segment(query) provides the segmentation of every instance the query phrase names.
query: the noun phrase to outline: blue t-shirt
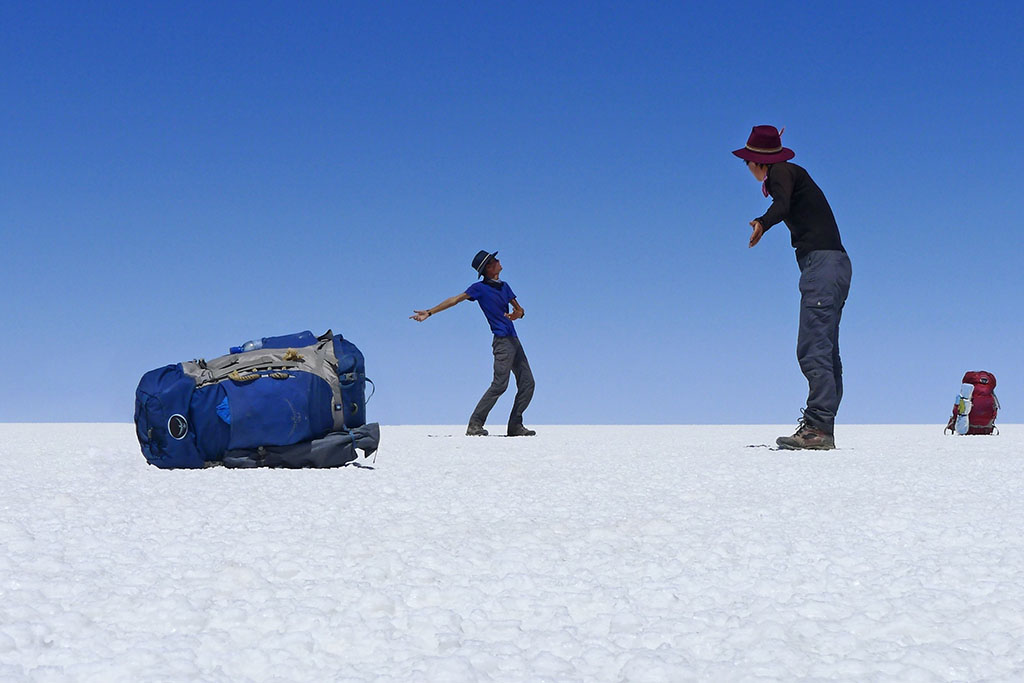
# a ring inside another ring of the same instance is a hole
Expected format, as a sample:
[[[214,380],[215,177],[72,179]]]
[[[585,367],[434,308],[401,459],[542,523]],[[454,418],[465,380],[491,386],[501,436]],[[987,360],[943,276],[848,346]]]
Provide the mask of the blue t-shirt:
[[[500,289],[483,282],[475,282],[465,292],[471,301],[477,301],[495,336],[508,337],[517,337],[513,322],[504,316],[509,312],[509,304],[516,296],[508,284],[502,281]]]

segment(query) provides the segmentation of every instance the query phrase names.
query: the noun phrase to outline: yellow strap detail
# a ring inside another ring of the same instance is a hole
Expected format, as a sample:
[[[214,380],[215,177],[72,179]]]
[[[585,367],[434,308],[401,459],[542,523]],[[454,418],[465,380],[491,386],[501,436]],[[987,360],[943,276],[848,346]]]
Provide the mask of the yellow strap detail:
[[[261,376],[257,373],[250,373],[242,374],[236,370],[231,372],[228,376],[228,378],[234,381],[239,382],[247,382],[255,380]]]

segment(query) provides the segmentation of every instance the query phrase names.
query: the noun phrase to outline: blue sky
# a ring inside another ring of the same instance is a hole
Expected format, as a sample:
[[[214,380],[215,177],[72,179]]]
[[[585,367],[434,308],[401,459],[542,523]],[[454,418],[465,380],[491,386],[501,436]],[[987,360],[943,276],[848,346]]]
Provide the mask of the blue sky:
[[[331,327],[362,347],[376,390],[369,417],[386,424],[464,423],[490,379],[490,333],[476,305],[468,302],[418,325],[407,317],[463,290],[474,280],[468,263],[478,249],[499,249],[505,272],[528,316],[517,325],[538,383],[526,423],[791,423],[797,419],[807,389],[795,359],[798,272],[785,225],[748,250],[749,222],[768,206],[757,184],[732,154],[756,123],[786,126],[784,141],[829,197],[855,272],[841,333],[847,393],[837,422],[945,422],[963,371],[982,368],[997,374],[1002,422],[1024,422],[1022,231],[1018,220],[1024,72],[1019,37],[1024,15],[1021,3],[687,3],[172,3],[52,3],[6,3],[0,11],[0,218],[3,231],[0,404],[1,421],[131,421],[136,382],[146,370],[195,357],[214,357],[248,338]],[[509,391],[491,416],[500,425],[512,403]]]

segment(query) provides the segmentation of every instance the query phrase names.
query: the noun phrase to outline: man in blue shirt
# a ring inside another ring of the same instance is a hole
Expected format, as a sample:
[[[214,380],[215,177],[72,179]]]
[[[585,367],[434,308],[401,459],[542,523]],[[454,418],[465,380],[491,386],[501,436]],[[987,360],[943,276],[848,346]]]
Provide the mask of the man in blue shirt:
[[[490,253],[480,250],[470,264],[483,280],[473,284],[464,292],[449,298],[429,309],[415,311],[411,318],[421,323],[434,314],[452,307],[465,300],[477,301],[493,333],[494,374],[492,383],[478,403],[469,421],[466,434],[470,436],[485,436],[489,433],[483,428],[488,414],[508,386],[510,373],[515,374],[517,390],[507,429],[507,436],[533,436],[536,432],[523,426],[523,414],[533,396],[535,384],[530,366],[522,346],[517,336],[513,322],[523,317],[525,312],[518,302],[510,286],[498,278],[502,268],[496,252]]]

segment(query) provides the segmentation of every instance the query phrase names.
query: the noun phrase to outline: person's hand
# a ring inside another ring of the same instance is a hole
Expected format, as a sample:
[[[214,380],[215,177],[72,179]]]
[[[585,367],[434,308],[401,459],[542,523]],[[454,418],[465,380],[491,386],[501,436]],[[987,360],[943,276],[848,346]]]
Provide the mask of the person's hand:
[[[504,313],[505,317],[512,321],[518,320],[523,317],[524,313],[520,310],[517,310],[510,313]]]
[[[432,314],[428,311],[424,310],[415,310],[413,315],[409,318],[420,322],[424,321]]]
[[[749,223],[753,230],[749,242],[749,248],[754,247],[761,239],[765,231],[759,221],[755,219]]]

